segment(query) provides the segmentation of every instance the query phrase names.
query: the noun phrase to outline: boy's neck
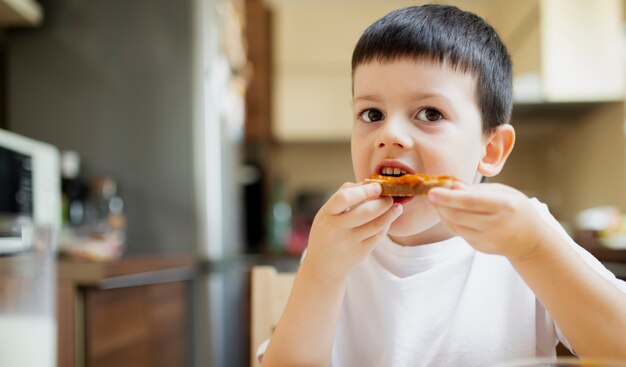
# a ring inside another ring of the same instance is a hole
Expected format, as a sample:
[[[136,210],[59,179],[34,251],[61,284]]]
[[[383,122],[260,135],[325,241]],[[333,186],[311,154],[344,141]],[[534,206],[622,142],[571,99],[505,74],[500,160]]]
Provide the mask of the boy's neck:
[[[418,234],[405,237],[388,235],[390,239],[397,244],[404,246],[417,246],[435,243],[443,241],[451,238],[457,236],[449,230],[446,226],[440,222],[432,227]]]

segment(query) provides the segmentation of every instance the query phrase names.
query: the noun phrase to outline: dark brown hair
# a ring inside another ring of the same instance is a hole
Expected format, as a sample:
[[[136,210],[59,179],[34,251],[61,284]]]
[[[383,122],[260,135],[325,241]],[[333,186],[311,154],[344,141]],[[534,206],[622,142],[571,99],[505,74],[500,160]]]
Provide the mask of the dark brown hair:
[[[453,6],[431,4],[427,5],[402,8],[391,12],[369,26],[364,32],[355,46],[352,58],[352,74],[359,65],[374,61],[388,62],[406,58],[445,63],[458,70],[472,74],[476,79],[476,93],[483,123],[483,132],[489,132],[501,124],[509,123],[512,111],[512,63],[506,48],[493,28],[481,17]]]

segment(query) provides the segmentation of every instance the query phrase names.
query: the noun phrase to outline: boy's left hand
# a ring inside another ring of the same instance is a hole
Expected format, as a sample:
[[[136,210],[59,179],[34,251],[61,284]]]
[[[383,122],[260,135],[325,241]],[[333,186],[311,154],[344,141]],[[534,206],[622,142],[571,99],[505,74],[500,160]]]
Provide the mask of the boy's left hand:
[[[486,253],[502,255],[512,260],[525,258],[531,255],[540,243],[549,227],[531,203],[527,196],[514,188],[500,184],[492,183],[478,184],[469,186],[461,183],[454,189],[434,188],[429,191],[428,198],[438,212],[444,224],[451,230],[461,236],[477,250]]]

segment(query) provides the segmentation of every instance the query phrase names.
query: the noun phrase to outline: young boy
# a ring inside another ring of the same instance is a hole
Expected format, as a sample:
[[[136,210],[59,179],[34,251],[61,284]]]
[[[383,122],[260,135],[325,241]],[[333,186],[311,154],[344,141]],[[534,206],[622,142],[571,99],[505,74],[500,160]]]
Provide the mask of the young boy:
[[[515,133],[509,122],[512,108],[512,70],[510,57],[493,28],[476,15],[449,6],[429,5],[395,10],[370,26],[359,39],[353,54],[353,107],[352,160],[357,183],[374,174],[400,175],[406,173],[455,176],[463,182],[452,189],[434,188],[427,195],[404,199],[381,197],[379,184],[345,183],[322,207],[314,220],[306,255],[303,259],[288,303],[263,358],[263,366],[484,366],[512,359],[555,355],[555,347],[559,340],[582,357],[626,358],[626,283],[616,279],[598,261],[572,241],[543,204],[506,185],[481,183],[483,177],[495,176],[501,170],[514,145]]]

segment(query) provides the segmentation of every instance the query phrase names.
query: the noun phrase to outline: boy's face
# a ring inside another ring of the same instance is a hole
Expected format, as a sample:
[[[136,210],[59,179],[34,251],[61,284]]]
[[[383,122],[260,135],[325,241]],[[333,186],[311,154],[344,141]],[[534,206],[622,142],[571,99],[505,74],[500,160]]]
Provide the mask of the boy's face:
[[[351,145],[353,166],[357,182],[361,181],[375,173],[381,173],[384,167],[398,168],[410,173],[423,173],[431,175],[452,175],[469,184],[480,181],[479,164],[485,152],[486,141],[482,131],[482,121],[475,94],[475,78],[444,65],[408,59],[401,60],[383,63],[375,62],[359,65],[355,70],[353,80],[354,96],[352,105],[354,114]],[[450,234],[442,224],[435,210],[424,196],[416,196],[403,202],[404,214],[393,223],[388,233],[399,244],[420,244],[449,238]]]

